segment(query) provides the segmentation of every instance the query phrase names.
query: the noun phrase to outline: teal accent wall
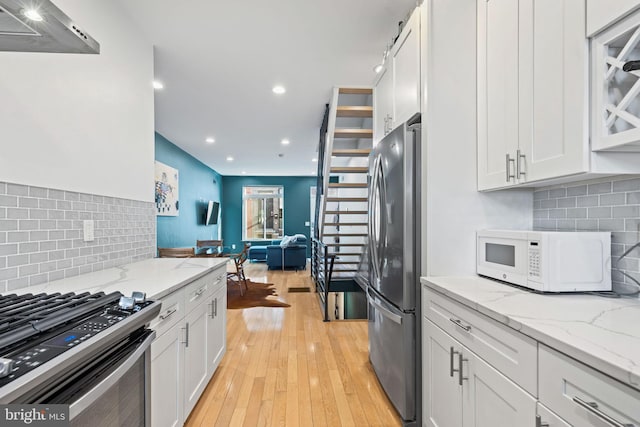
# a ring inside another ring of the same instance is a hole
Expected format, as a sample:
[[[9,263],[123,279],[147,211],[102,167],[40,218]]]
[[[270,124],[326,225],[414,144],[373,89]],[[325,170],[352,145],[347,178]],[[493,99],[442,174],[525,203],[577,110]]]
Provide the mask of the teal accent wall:
[[[210,200],[220,202],[221,210],[224,205],[221,198],[223,185],[223,180],[221,175],[172,143],[156,131],[155,138],[155,160],[156,160],[179,170],[179,216],[175,217],[163,216],[157,216],[157,247],[195,247],[197,240],[218,239],[220,224],[207,226],[202,225],[200,206]]]
[[[222,236],[225,246],[236,245],[236,249],[242,248],[242,186],[279,185],[284,186],[284,235],[303,234],[308,238],[308,257],[310,253],[310,227],[304,223],[311,220],[310,203],[310,188],[316,185],[317,177],[299,177],[287,176],[283,177],[267,176],[224,176],[222,180],[223,184],[223,201],[221,206],[222,216]]]

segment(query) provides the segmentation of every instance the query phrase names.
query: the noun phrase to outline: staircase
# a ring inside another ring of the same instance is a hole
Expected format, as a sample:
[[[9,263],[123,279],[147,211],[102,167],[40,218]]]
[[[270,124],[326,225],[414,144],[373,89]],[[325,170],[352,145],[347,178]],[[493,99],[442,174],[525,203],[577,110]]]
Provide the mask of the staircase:
[[[321,302],[325,310],[325,321],[329,320],[328,315],[328,305],[339,306],[334,300],[329,298],[330,292],[363,292],[354,280],[366,244],[368,209],[368,157],[371,150],[373,133],[372,128],[372,88],[334,88],[331,104],[327,106],[320,137],[317,193],[316,200],[316,217],[314,235],[314,255],[312,259],[312,270]],[[338,314],[333,318],[341,318]]]

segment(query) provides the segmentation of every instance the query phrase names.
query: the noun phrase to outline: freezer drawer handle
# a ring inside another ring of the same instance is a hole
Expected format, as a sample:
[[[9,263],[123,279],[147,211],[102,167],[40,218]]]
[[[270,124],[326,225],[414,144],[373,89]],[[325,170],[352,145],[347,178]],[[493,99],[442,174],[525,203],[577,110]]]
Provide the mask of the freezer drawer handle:
[[[599,410],[597,402],[587,402],[583,400],[576,396],[574,396],[573,401],[577,404],[606,422],[610,425],[616,427],[636,427],[636,425],[629,423],[622,423],[614,419],[608,415]]]
[[[386,317],[393,322],[401,325],[402,323],[402,317],[393,313],[386,309],[372,298],[371,299],[371,295],[369,298],[370,303],[376,308],[377,308],[380,313],[381,314]]]
[[[470,332],[472,328],[470,325],[464,325],[461,320],[457,319],[450,318],[449,320],[457,326],[461,328],[467,332]]]

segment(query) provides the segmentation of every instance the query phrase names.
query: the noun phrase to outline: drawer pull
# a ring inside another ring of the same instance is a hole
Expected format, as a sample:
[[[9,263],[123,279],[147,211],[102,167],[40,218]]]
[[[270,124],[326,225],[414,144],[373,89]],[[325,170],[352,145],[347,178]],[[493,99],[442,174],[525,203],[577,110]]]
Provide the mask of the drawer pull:
[[[172,315],[177,312],[177,309],[170,309],[172,310],[167,310],[167,312],[158,316],[162,320],[164,320],[168,318]]]
[[[612,426],[617,427],[637,427],[633,424],[627,423],[621,423],[598,409],[598,404],[594,402],[587,402],[583,400],[576,396],[574,396],[573,401],[577,404],[598,417],[606,422]]]
[[[197,291],[195,293],[195,297],[197,298],[201,296],[205,291],[206,290],[203,286],[203,288],[201,288]]]
[[[453,323],[467,332],[470,332],[472,328],[471,327],[470,325],[464,325],[461,320],[457,319],[450,318],[449,320]]]

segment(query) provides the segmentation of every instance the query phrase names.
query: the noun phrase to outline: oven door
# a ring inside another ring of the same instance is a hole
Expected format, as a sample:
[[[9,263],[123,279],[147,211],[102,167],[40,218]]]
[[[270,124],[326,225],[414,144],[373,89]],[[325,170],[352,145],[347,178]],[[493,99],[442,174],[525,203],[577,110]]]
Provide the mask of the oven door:
[[[493,278],[521,286],[527,286],[528,272],[528,241],[526,238],[514,237],[509,237],[506,235],[488,235],[479,233],[477,237],[477,274]]]
[[[71,426],[76,427],[132,427],[151,426],[150,413],[150,346],[155,336],[155,331],[141,329],[126,339],[110,348],[110,351],[70,372],[40,395],[37,403],[68,404]]]

